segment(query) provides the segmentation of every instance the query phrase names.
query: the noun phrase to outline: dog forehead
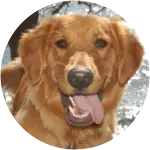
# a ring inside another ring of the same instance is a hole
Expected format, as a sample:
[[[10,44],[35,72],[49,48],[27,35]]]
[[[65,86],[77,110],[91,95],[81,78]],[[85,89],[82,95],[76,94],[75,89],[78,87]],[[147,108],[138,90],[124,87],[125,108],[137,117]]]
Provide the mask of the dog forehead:
[[[93,15],[86,15],[74,14],[72,15],[61,15],[54,18],[55,23],[54,24],[56,25],[55,32],[57,35],[58,38],[58,36],[64,38],[69,41],[74,43],[79,42],[77,43],[81,43],[86,40],[88,41],[92,41],[97,38],[102,37],[109,37],[111,32],[110,33],[111,27],[111,21],[107,18],[99,16]]]

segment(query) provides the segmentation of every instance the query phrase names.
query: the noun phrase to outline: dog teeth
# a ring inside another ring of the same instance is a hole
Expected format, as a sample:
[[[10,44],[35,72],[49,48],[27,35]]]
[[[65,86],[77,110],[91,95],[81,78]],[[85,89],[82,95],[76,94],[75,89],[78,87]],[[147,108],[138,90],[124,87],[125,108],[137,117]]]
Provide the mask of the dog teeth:
[[[76,113],[75,108],[76,107],[76,103],[74,102],[74,100],[72,96],[69,96],[69,99],[72,104],[72,106],[69,106],[69,110],[71,114],[72,114],[74,117],[77,117],[77,118],[84,118],[87,117],[89,115],[89,112],[84,112],[84,113],[82,113],[82,115],[81,114]],[[73,106],[73,107],[72,107]]]
[[[84,118],[88,116],[89,112],[84,112],[84,114],[80,115],[81,114],[76,114],[74,109],[70,106],[69,105],[69,109],[71,113],[74,117],[80,118]]]
[[[73,106],[77,106],[76,105],[74,101],[72,96],[69,96],[69,98]]]
[[[69,109],[72,114],[74,114],[74,110],[73,109],[70,105],[69,108]]]

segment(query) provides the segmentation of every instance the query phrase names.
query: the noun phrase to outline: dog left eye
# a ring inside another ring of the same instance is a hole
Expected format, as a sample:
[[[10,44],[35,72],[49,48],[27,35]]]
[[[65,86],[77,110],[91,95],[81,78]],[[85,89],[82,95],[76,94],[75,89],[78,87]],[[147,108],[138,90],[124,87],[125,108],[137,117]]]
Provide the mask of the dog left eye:
[[[95,47],[98,48],[102,48],[106,47],[108,43],[107,42],[105,39],[101,38],[100,38],[96,40],[95,43]]]
[[[67,48],[67,46],[68,46],[66,41],[64,40],[60,40],[56,42],[56,46],[60,48]]]

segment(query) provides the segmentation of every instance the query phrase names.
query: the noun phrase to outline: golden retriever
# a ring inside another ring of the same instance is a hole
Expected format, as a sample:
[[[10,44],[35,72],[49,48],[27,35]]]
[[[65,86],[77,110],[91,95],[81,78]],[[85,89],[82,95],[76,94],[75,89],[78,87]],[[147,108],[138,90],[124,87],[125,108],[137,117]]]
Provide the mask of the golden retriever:
[[[127,26],[122,20],[116,19],[110,19],[103,17],[92,15],[80,15],[74,14],[72,15],[62,15],[46,19],[34,28],[23,34],[19,43],[19,58],[2,68],[1,73],[2,86],[10,89],[14,92],[13,103],[13,114],[18,123],[29,133],[36,138],[48,144],[62,148],[75,148],[82,149],[97,146],[110,141],[115,130],[116,122],[116,110],[121,98],[124,89],[128,81],[135,73],[140,65],[144,51],[142,46],[135,34]]]

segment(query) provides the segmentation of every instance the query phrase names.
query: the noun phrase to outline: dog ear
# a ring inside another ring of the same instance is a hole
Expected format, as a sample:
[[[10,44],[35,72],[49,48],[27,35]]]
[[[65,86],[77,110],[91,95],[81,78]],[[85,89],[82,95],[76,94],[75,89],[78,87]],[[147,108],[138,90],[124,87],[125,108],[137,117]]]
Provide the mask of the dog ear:
[[[19,54],[21,58],[26,72],[27,72],[28,78],[32,85],[38,83],[42,75],[43,71],[42,60],[43,62],[42,56],[44,56],[45,52],[46,51],[44,51],[48,35],[50,34],[51,26],[51,25],[49,21],[46,22],[46,21],[36,26],[34,29],[30,30],[26,33],[23,34],[20,40],[19,45]]]
[[[24,76],[23,74],[21,81],[20,79],[20,83],[16,92],[15,93],[13,100],[13,104],[12,113],[14,115],[18,112],[22,105],[23,104],[24,104],[27,99],[25,98],[24,98],[26,94],[28,86],[28,82],[27,81],[28,79],[26,74],[24,72]]]
[[[134,31],[130,29],[129,28],[125,22],[120,20],[121,21],[117,20],[119,21],[113,21],[113,26],[115,29],[115,31],[117,36],[120,49],[121,55],[120,53],[120,58],[118,74],[118,81],[121,86],[124,86],[133,75],[135,74],[141,63],[142,57],[144,53],[144,50],[137,36],[136,36]]]
[[[21,80],[24,73],[24,69],[21,63],[21,60],[18,58],[14,60],[13,61],[6,65],[2,66],[1,71],[1,84],[4,89],[10,89],[12,93],[13,92],[14,92],[14,94],[19,86]]]

